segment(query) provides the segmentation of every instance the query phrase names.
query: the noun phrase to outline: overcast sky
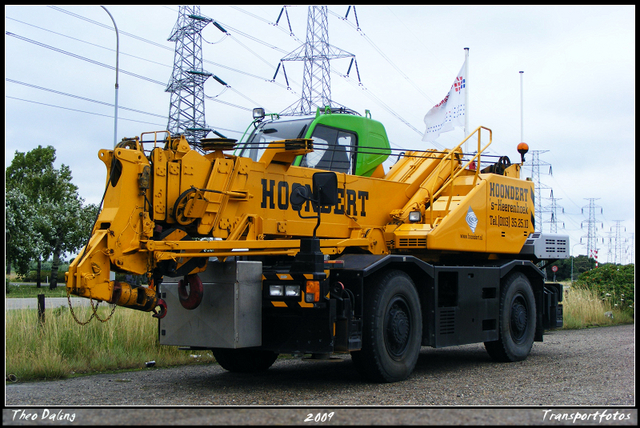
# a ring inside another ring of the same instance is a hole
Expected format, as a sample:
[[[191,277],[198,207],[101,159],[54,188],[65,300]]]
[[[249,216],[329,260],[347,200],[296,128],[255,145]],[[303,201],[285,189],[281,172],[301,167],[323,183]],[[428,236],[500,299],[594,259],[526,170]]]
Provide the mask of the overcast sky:
[[[361,83],[353,69],[347,79],[348,59],[331,61],[332,99],[361,113],[366,109],[385,125],[393,147],[420,149],[452,147],[465,137],[462,128],[441,135],[434,145],[422,141],[424,115],[447,94],[464,61],[464,48],[469,47],[469,127],[487,126],[494,132],[491,153],[509,156],[514,163],[520,159],[516,149],[522,133],[531,150],[539,152],[544,231],[550,231],[552,192],[557,206],[558,232],[570,234],[573,255],[586,254],[588,209],[591,198],[596,207],[599,261],[612,262],[616,234],[623,249],[622,263],[635,260],[635,6],[356,6],[357,24],[352,10],[345,21],[347,6],[329,6],[329,43],[356,56]],[[110,17],[100,6],[5,6],[5,167],[9,165],[16,151],[26,152],[40,145],[56,147],[57,165],[69,165],[81,197],[88,203],[99,204],[107,171],[97,157],[98,149],[113,147],[115,85],[116,37]],[[288,90],[282,72],[272,81],[279,60],[305,41],[307,6],[287,6],[291,29],[284,13],[275,27],[282,6],[201,6],[201,14],[211,18],[228,32],[227,36],[210,23],[203,31],[204,68],[228,84],[227,88],[210,78],[205,85],[207,124],[230,138],[239,138],[251,120],[251,108],[260,106],[279,113],[301,96],[302,63],[285,63],[291,86]],[[170,95],[164,91],[172,73],[174,43],[167,40],[178,18],[178,6],[107,6],[119,30],[119,75],[117,140],[167,128]],[[524,175],[531,176],[531,151],[524,166]],[[521,128],[521,98],[524,106],[524,124]],[[519,71],[524,71],[522,99]]]

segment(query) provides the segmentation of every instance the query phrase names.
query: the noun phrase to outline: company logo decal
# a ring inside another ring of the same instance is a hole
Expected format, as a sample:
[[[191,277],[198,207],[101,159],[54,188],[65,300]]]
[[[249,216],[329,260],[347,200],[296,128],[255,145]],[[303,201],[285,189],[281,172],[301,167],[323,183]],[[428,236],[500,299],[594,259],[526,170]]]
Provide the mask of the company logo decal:
[[[478,219],[477,217],[471,208],[470,206],[469,208],[466,217],[466,221],[472,232],[473,233],[475,233],[475,230],[478,224]]]

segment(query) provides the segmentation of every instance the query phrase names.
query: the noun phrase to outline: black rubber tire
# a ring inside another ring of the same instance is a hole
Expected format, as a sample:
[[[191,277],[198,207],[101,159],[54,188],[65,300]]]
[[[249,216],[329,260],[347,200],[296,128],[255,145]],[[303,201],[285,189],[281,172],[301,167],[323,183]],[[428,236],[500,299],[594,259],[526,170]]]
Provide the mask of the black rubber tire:
[[[485,348],[491,357],[496,361],[507,362],[521,361],[527,358],[533,345],[536,327],[536,308],[535,299],[529,279],[523,273],[514,272],[505,279],[502,289],[500,305],[499,328],[499,340],[484,343]]]
[[[278,357],[277,353],[271,351],[250,349],[232,349],[214,348],[212,352],[216,360],[225,370],[236,373],[250,373],[264,371],[271,367]]]
[[[412,280],[406,273],[398,270],[389,270],[376,277],[366,285],[364,293],[362,350],[350,352],[356,369],[368,380],[375,382],[394,382],[406,379],[414,369],[420,352],[422,337],[422,319],[419,296]]]

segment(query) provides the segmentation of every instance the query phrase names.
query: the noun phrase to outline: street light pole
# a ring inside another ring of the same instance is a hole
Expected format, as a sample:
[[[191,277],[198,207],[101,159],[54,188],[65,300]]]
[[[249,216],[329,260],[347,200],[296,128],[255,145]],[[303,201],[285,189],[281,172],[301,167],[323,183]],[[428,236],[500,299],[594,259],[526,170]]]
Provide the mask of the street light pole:
[[[114,151],[117,144],[117,129],[118,107],[118,90],[119,86],[118,82],[119,60],[119,35],[116,23],[113,17],[109,11],[105,7],[101,5],[101,7],[105,10],[111,19],[113,23],[115,29],[116,35],[116,70],[115,93],[115,100],[114,123]],[[116,279],[115,272],[111,271],[110,274],[110,280],[113,281]]]
[[[118,90],[119,86],[118,82],[119,60],[119,35],[116,23],[112,15],[104,6],[100,6],[105,10],[111,19],[113,23],[115,29],[116,35],[116,70],[115,93],[115,101],[114,124],[114,149],[117,143],[117,129],[118,107]]]

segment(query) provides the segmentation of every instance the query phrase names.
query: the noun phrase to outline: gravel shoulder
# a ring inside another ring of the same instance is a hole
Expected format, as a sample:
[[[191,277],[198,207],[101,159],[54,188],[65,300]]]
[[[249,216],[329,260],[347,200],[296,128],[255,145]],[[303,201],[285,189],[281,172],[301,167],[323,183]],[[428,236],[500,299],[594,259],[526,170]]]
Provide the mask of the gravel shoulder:
[[[481,407],[493,414],[499,410],[533,411],[538,424],[542,422],[542,409],[563,407],[624,408],[635,407],[635,325],[549,332],[542,343],[535,342],[531,355],[523,362],[502,364],[491,361],[482,344],[439,349],[423,347],[415,371],[407,381],[390,384],[373,384],[364,382],[352,366],[350,357],[344,356],[329,360],[311,361],[282,357],[266,372],[259,374],[230,374],[216,364],[109,374],[102,374],[49,382],[7,383],[3,422],[11,423],[12,408],[23,408],[27,406],[77,408],[75,412],[94,409],[81,409],[85,406],[155,406],[157,410],[172,406],[196,406],[198,411],[218,413],[216,419],[231,406],[242,406],[230,414],[230,420],[242,420],[240,413],[262,412],[269,424],[268,411],[278,412],[281,405],[294,412],[297,423],[304,424],[300,418],[304,408],[313,408],[314,415],[323,409],[353,416],[351,405],[365,412],[386,407],[385,416],[391,410],[410,413],[406,425],[423,419],[415,412],[456,411],[470,423],[481,423],[477,420],[478,410],[467,414],[468,407]],[[195,423],[196,412],[188,412],[188,423]],[[630,420],[637,420],[636,409],[630,409]],[[178,418],[184,409],[177,408],[174,417]],[[370,420],[375,423],[385,420],[377,416]],[[512,413],[507,412],[501,420],[507,420]],[[353,423],[353,419],[343,420],[339,423]]]

